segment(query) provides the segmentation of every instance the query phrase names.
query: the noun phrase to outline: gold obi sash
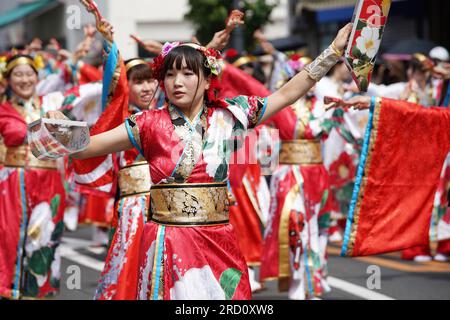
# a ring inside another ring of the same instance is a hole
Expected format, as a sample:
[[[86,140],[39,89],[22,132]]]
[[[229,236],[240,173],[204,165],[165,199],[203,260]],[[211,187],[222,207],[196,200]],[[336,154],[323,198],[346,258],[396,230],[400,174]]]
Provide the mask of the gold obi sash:
[[[3,165],[6,155],[6,150],[7,150],[5,145],[1,142],[1,137],[0,140],[0,165]]]
[[[319,140],[309,140],[300,139],[294,140],[282,141],[279,159],[280,164],[320,164],[323,162],[321,149],[321,145]]]
[[[55,160],[49,160],[43,161],[36,158],[32,153],[28,145],[23,145],[16,147],[10,147],[6,148],[6,153],[4,161],[4,167],[22,167],[29,168],[52,169],[57,169],[57,164]]]
[[[194,183],[172,184],[162,184],[152,186],[150,191],[151,199],[151,206],[148,219],[160,224],[176,226],[197,226],[229,224],[229,207],[227,182],[223,183]]]
[[[149,167],[148,162],[144,161],[134,163],[119,170],[118,175],[118,181],[120,192],[120,197],[132,196],[142,194],[149,193],[151,184]]]

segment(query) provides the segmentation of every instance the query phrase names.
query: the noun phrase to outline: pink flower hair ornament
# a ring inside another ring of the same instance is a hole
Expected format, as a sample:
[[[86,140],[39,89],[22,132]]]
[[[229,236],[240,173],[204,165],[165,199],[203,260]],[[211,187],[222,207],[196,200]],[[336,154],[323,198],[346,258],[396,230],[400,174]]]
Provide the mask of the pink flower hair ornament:
[[[157,79],[160,83],[161,88],[165,90],[163,82],[163,76],[161,73],[164,62],[165,57],[169,54],[171,50],[179,46],[188,46],[193,48],[202,53],[206,57],[205,63],[205,67],[211,71],[211,77],[210,88],[206,91],[207,98],[209,102],[218,102],[217,95],[220,89],[220,85],[218,79],[219,76],[223,70],[224,63],[220,52],[212,48],[206,48],[202,46],[194,43],[166,42],[163,46],[161,54],[156,57],[153,61],[152,67],[155,79]]]

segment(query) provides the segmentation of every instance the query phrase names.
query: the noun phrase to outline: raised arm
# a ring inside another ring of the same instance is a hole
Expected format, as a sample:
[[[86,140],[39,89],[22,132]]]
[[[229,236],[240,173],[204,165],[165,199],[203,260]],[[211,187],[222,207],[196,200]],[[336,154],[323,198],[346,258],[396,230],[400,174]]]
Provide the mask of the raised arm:
[[[213,48],[219,51],[223,50],[227,45],[229,41],[231,32],[237,27],[244,24],[244,14],[238,10],[233,10],[226,22],[226,27],[222,30],[215,33],[213,38],[206,46],[206,48]]]
[[[267,39],[260,29],[259,29],[255,31],[253,35],[263,50],[266,54],[273,55],[276,53],[276,49],[275,48]]]
[[[126,124],[122,124],[113,129],[90,137],[90,142],[88,146],[85,150],[72,154],[71,157],[78,159],[86,159],[127,150],[133,148],[133,146],[129,138],[125,125]],[[45,116],[47,118],[69,120],[61,111],[48,111]],[[53,128],[52,125],[47,125],[48,130],[52,132]]]
[[[99,134],[91,137],[91,139],[87,149],[86,149],[71,156],[77,159],[86,159],[109,154],[113,153],[127,150],[133,148],[128,136],[126,129],[125,124],[121,124],[121,125],[113,129]]]
[[[268,97],[267,106],[263,116],[260,122],[263,122],[285,107],[292,104],[305,95],[315,84],[318,81],[325,75],[338,60],[342,54],[347,42],[353,25],[349,23],[339,31],[334,41],[323,53],[304,69],[283,86]]]

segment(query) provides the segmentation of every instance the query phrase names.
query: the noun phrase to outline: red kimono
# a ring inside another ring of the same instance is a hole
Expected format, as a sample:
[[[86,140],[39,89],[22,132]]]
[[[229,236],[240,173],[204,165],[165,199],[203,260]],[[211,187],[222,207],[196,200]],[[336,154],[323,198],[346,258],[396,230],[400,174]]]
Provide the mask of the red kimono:
[[[429,241],[429,235],[431,216],[435,194],[439,184],[441,171],[450,147],[450,109],[435,107],[426,108],[416,104],[383,98],[373,102],[354,189],[341,255],[354,256],[371,255],[427,245]]]
[[[161,222],[159,206],[162,202],[152,200],[149,221],[145,225],[140,243],[137,299],[250,299],[251,295],[246,262],[239,249],[233,227],[225,220],[218,220],[213,226],[195,225],[209,209],[218,214],[228,212],[226,187],[229,159],[235,142],[247,128],[255,126],[262,116],[267,100],[256,97],[240,96],[232,99],[225,99],[224,103],[225,107],[210,107],[202,109],[193,122],[186,119],[177,107],[170,105],[167,109],[146,111],[130,117],[126,122],[129,137],[136,149],[140,150],[149,164],[152,181],[151,194],[156,190],[155,199],[159,196],[167,197],[168,217],[182,215],[194,225],[177,226],[176,220],[172,223]],[[201,186],[206,184],[198,198],[190,194],[186,188],[196,185]],[[202,201],[202,197],[209,197],[210,201]],[[175,189],[166,191],[171,185]]]
[[[326,249],[331,206],[328,197],[330,192],[329,175],[322,162],[321,144],[320,140],[325,137],[330,130],[342,124],[342,110],[325,112],[317,103],[314,97],[298,100],[292,107],[286,108],[267,121],[268,125],[278,128],[282,145],[279,159],[280,165],[273,174],[270,187],[271,195],[269,218],[265,232],[260,276],[262,280],[269,280],[275,278],[279,279],[279,289],[283,291],[289,289],[289,298],[294,299],[302,299],[320,296],[324,291],[329,290],[327,282]]]
[[[33,98],[22,105],[15,97],[0,106],[0,134],[3,138],[7,149],[4,165],[0,170],[0,232],[0,296],[13,299],[25,297],[41,298],[55,295],[59,291],[60,273],[60,256],[58,247],[64,228],[63,218],[65,203],[65,193],[60,172],[56,169],[56,163],[51,161],[39,161],[30,152],[28,146],[24,144],[27,130],[27,124],[41,117],[43,111],[39,98]]]

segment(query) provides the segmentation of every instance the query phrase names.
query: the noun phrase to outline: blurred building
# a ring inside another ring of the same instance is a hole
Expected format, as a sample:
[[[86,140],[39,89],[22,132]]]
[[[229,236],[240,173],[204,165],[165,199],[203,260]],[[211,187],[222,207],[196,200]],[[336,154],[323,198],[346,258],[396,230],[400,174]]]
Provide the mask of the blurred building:
[[[80,26],[94,21],[93,17],[84,10],[77,0],[41,0],[37,1],[23,0],[1,0],[0,5],[0,50],[30,42],[35,36],[39,36],[42,40],[46,41],[53,37],[57,38],[60,42],[70,50],[74,50],[76,45],[83,37],[82,29],[67,26],[73,23],[73,15],[77,13],[77,7],[80,17]],[[130,38],[130,34],[134,34],[145,40],[150,39],[160,41],[188,41],[194,33],[193,27],[189,21],[184,20],[184,16],[188,9],[188,0],[151,1],[145,0],[97,0],[96,2],[105,18],[109,20],[115,27],[115,39],[121,51],[125,58],[135,57],[138,53],[138,45]],[[267,29],[267,36],[271,39],[289,36],[288,9],[287,4],[288,0],[280,0],[280,4],[273,12],[271,17],[274,22]]]
[[[450,0],[393,0],[381,46],[381,52],[388,52],[397,45],[416,47],[418,51],[423,51],[437,43],[450,48],[450,26],[448,19],[450,12]],[[294,34],[298,34],[304,37],[313,55],[319,54],[334,38],[337,30],[351,20],[357,0],[289,0],[289,8],[291,16],[290,32]]]
[[[15,46],[19,46],[30,42],[36,35],[46,42],[53,37],[70,50],[74,50],[77,44],[83,37],[82,25],[95,20],[80,4],[78,0],[0,0],[0,51]],[[188,0],[151,1],[147,0],[96,0],[101,12],[115,27],[115,39],[125,59],[138,55],[138,46],[129,36],[134,33],[143,39],[163,41],[189,40],[194,33],[192,25],[183,18],[188,9]],[[267,26],[264,31],[270,40],[281,50],[292,49],[307,43],[311,55],[316,55],[333,40],[337,30],[347,22],[351,20],[356,0],[279,0],[279,5],[272,13],[271,18],[274,22]],[[425,47],[437,44],[450,48],[450,31],[448,19],[450,15],[450,0],[393,0],[389,17],[382,43],[381,51],[389,51],[394,45],[405,47],[402,41],[420,39],[425,39],[418,43],[409,43],[413,46],[421,45]]]
[[[80,6],[79,1],[74,0],[0,0],[0,51],[14,47],[19,47],[31,41],[34,37],[38,37],[43,40],[47,41],[52,38],[56,38],[63,46],[73,50],[83,37],[83,33],[82,26],[89,22],[93,21],[91,16]],[[104,4],[106,1],[102,0],[97,2],[101,10],[104,10]]]

